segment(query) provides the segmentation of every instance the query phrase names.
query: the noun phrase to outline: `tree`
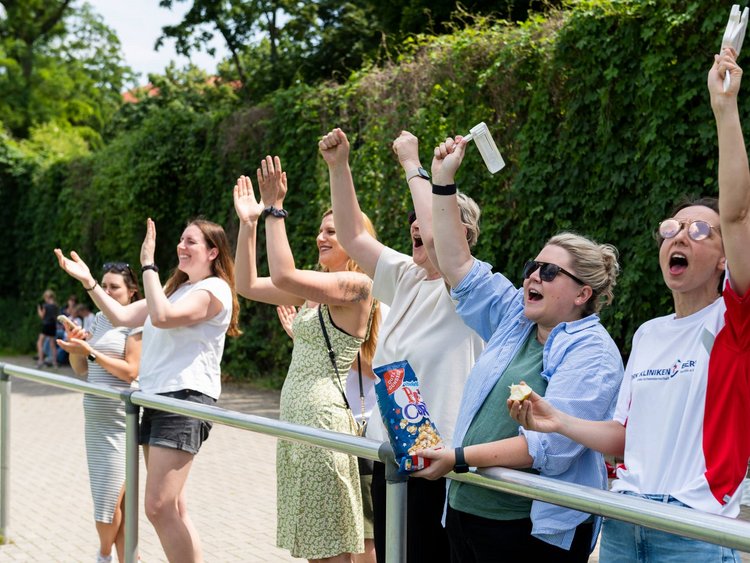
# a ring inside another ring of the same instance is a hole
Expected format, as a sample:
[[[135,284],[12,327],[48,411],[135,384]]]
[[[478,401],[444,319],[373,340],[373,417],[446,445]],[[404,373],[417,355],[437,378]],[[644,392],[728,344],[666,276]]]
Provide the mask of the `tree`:
[[[446,25],[456,13],[465,13],[477,15],[491,15],[511,21],[522,21],[527,18],[529,11],[545,11],[554,6],[562,5],[562,0],[465,0],[458,2],[454,0],[409,0],[405,2],[398,0],[379,0],[375,2],[370,2],[377,17],[386,30],[398,37],[411,33],[423,33],[429,31],[436,33],[444,33],[449,29]]]
[[[30,92],[34,89],[34,69],[36,54],[43,42],[63,34],[63,28],[60,24],[72,0],[1,0],[0,4],[5,8],[5,18],[0,21],[0,40],[3,44],[5,73],[7,92],[20,111],[16,116],[4,117],[7,126],[24,136],[27,132],[31,121],[28,119],[31,100]]]
[[[156,49],[162,46],[166,38],[175,39],[177,52],[188,57],[192,51],[204,48],[214,38],[214,33],[218,33],[225,42],[238,78],[244,85],[249,83],[241,55],[246,45],[259,33],[266,33],[270,44],[270,64],[275,64],[278,56],[279,22],[280,11],[288,7],[289,2],[282,0],[193,0],[192,5],[180,23],[172,26],[166,26],[162,29],[163,33],[156,42]],[[171,9],[175,2],[184,2],[188,0],[160,0],[160,6]],[[213,49],[207,46],[206,51],[213,55]]]
[[[27,138],[32,127],[53,121],[74,126],[91,142],[97,142],[106,121],[121,103],[121,93],[126,83],[132,79],[132,71],[124,65],[117,36],[92,9],[90,5],[74,6],[67,0],[48,2],[44,0],[1,0],[6,9],[7,17],[0,21],[0,99],[0,119],[16,137]]]

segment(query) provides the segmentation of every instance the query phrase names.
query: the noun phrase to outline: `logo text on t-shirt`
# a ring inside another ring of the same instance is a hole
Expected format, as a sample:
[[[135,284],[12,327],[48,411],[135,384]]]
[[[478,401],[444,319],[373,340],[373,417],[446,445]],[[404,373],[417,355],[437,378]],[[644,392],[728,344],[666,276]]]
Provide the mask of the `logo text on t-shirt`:
[[[687,374],[695,372],[697,362],[694,360],[682,361],[678,358],[670,367],[660,368],[649,368],[633,374],[631,379],[640,381],[653,380],[668,380],[673,378],[679,374]]]

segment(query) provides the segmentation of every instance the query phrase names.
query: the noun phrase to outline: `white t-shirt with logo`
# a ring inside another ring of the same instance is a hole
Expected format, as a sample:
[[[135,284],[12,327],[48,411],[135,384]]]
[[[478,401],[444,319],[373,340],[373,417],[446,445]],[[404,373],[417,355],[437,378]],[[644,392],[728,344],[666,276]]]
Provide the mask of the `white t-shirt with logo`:
[[[612,486],[612,491],[629,491],[641,494],[668,494],[697,510],[733,517],[738,514],[742,479],[747,468],[748,438],[746,415],[748,402],[750,363],[748,359],[748,300],[742,300],[727,286],[723,297],[689,317],[677,318],[673,315],[657,318],[643,324],[634,335],[632,351],[620,391],[614,419],[626,426],[624,464]]]
[[[186,283],[181,286],[168,298],[171,303],[175,303],[194,291],[208,291],[222,303],[222,310],[212,318],[194,325],[174,328],[160,328],[154,327],[149,316],[144,324],[142,350],[139,377],[141,391],[149,393],[162,393],[188,389],[203,393],[217,400],[221,391],[220,364],[223,352],[226,332],[230,324],[232,313],[232,294],[229,285],[223,280],[217,277],[209,277],[194,284]]]

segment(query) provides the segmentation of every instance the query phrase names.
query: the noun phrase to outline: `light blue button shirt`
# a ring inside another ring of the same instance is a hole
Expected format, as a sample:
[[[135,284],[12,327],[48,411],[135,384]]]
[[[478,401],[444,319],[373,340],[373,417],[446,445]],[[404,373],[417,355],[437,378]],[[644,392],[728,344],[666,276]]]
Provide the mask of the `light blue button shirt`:
[[[452,291],[452,297],[457,300],[457,311],[467,325],[477,332],[488,344],[471,371],[465,387],[453,439],[455,445],[461,444],[474,417],[506,368],[530,333],[535,324],[524,316],[523,290],[515,288],[509,280],[499,273],[493,274],[489,264],[476,260],[471,270]],[[544,346],[541,374],[548,382],[545,398],[558,409],[576,417],[593,420],[611,420],[624,370],[619,351],[595,313],[578,321],[561,323],[552,330]],[[532,467],[543,475],[574,483],[607,489],[607,473],[602,455],[558,434],[536,433],[519,428],[528,443],[528,451],[533,460]],[[588,514],[535,500],[531,508],[532,535],[553,545],[569,550],[577,526],[589,518]],[[601,518],[596,518],[592,549],[598,535]]]

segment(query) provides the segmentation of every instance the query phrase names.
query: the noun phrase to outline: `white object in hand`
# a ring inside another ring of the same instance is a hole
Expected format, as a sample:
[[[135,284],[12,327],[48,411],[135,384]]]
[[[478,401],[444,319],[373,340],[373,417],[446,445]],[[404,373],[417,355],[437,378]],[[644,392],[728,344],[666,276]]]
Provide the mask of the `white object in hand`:
[[[523,382],[519,384],[509,385],[510,390],[509,399],[516,401],[523,401],[530,397],[533,389]]]
[[[744,41],[750,13],[750,9],[746,7],[741,14],[739,5],[733,5],[725,32],[722,41],[722,50],[726,47],[733,47],[738,57]],[[724,91],[726,92],[730,85],[730,73],[726,71],[724,79]]]
[[[483,122],[482,122],[470,129],[470,134],[464,137],[467,142],[473,139],[490,173],[494,174],[504,167],[505,163],[496,145],[492,136],[489,131],[487,125]]]

